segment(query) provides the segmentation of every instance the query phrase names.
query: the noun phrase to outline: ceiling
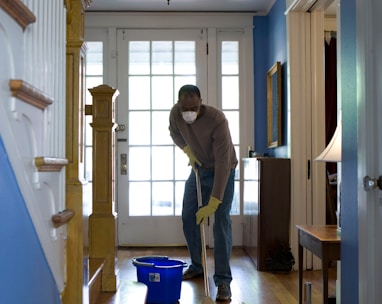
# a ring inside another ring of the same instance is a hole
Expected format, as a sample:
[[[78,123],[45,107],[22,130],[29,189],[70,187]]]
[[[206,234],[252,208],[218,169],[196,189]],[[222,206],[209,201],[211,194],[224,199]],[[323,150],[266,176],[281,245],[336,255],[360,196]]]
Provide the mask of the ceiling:
[[[207,12],[244,13],[242,12],[263,16],[267,15],[272,7],[276,0],[90,0],[91,4],[85,11],[104,12]],[[325,11],[325,15],[336,15],[339,1],[340,0],[326,1],[331,4]]]
[[[276,0],[168,0],[155,0],[92,0],[90,5],[85,11],[118,11],[141,12],[244,12],[253,13],[257,15],[267,15]]]

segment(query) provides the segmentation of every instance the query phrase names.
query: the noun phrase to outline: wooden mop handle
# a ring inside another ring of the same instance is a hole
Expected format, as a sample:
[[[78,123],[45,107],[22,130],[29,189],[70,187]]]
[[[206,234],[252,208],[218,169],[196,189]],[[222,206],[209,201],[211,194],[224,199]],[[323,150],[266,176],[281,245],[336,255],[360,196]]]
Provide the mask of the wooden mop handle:
[[[206,297],[209,297],[210,295],[208,280],[207,261],[206,245],[205,234],[205,224],[201,222],[200,227],[201,236],[202,256],[202,263],[204,275],[204,284]],[[198,169],[195,170],[197,192],[198,204],[199,208],[203,206],[202,201],[201,183]]]

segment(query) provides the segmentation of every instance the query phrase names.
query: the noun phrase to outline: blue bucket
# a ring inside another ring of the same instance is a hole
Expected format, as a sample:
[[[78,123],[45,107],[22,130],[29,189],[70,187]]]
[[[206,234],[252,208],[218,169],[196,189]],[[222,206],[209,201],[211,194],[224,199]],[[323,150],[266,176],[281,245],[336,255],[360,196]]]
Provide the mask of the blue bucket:
[[[183,268],[187,266],[187,264],[181,260],[170,259],[166,256],[145,256],[141,257],[133,258],[133,264],[137,269],[137,276],[138,282],[145,283],[148,287],[147,304],[176,304],[180,298]]]

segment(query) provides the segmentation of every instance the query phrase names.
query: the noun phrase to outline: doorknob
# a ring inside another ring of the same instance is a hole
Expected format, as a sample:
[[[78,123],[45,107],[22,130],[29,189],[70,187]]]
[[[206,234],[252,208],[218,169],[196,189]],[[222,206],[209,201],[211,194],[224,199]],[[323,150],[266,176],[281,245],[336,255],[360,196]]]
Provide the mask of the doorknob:
[[[126,127],[124,127],[126,126],[122,124],[118,124],[115,130],[117,132],[124,131]]]
[[[365,176],[363,180],[364,186],[364,190],[367,191],[369,191],[378,188],[381,190],[382,190],[382,176],[377,177],[379,178],[373,178],[375,179],[368,177],[370,176]]]

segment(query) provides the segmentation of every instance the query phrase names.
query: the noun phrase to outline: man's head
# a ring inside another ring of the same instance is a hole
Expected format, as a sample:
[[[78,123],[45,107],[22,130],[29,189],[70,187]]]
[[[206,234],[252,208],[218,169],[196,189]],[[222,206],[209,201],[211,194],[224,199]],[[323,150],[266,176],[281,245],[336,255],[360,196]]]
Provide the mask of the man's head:
[[[196,86],[192,85],[185,85],[180,88],[178,95],[178,101],[180,105],[180,110],[185,121],[190,124],[194,122],[200,112],[201,103],[202,99],[200,97],[200,91]]]
[[[180,101],[182,97],[182,95],[189,94],[196,94],[199,98],[201,97],[200,92],[200,91],[197,86],[188,84],[183,86],[182,86],[179,91],[178,96],[178,100]]]

